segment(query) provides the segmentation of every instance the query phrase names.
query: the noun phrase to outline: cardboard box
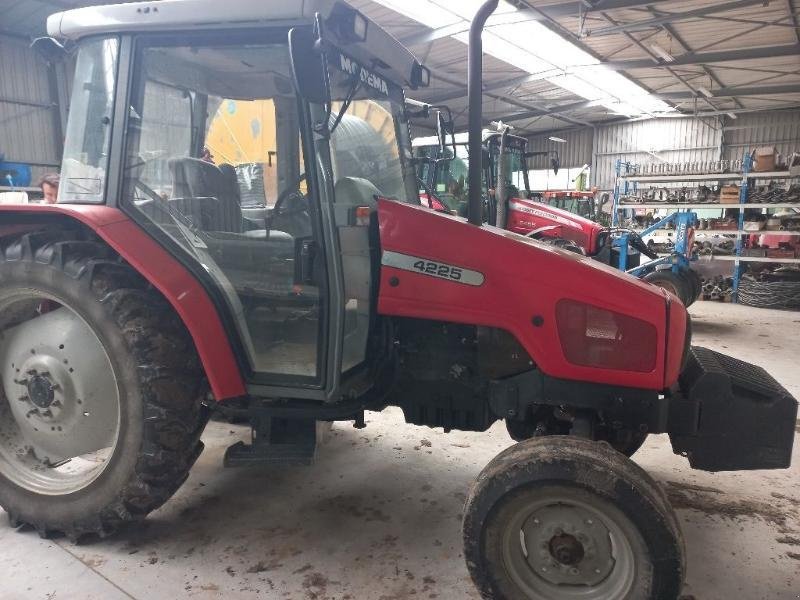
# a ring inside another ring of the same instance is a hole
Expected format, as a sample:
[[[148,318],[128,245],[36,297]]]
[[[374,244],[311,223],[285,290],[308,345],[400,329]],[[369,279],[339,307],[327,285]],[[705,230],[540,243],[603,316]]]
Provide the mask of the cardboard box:
[[[739,203],[740,199],[739,200],[740,192],[739,187],[735,185],[731,185],[727,186],[723,186],[720,191],[720,203],[725,204],[735,204]]]
[[[778,155],[777,150],[774,146],[756,148],[753,153],[754,164],[753,169],[754,172],[761,172],[774,171],[776,168]]]
[[[745,221],[743,225],[743,231],[759,231],[765,228],[766,221]]]
[[[772,258],[794,258],[795,253],[795,249],[783,248],[769,248],[766,252],[766,256]]]

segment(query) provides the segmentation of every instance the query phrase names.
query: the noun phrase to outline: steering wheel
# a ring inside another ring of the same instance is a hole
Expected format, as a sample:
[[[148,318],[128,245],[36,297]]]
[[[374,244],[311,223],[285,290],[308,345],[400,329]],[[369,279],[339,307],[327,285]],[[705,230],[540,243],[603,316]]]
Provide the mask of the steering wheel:
[[[277,215],[286,216],[304,212],[309,213],[308,198],[298,190],[299,184],[306,179],[306,174],[302,173],[293,184],[289,186],[280,193],[272,209],[272,213]],[[293,207],[285,211],[284,207],[288,199],[293,197],[296,198],[297,206]]]
[[[305,172],[299,176],[295,182],[280,193],[272,209],[267,215],[265,224],[268,231],[274,229],[290,234],[293,238],[311,236],[311,224],[310,207],[308,197],[299,191],[299,184],[306,179]]]

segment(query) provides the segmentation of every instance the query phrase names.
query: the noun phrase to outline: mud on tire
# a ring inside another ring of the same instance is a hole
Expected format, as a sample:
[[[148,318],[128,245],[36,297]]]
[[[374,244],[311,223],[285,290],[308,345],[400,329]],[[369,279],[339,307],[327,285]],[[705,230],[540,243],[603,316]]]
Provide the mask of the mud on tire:
[[[111,363],[119,407],[116,440],[101,472],[85,486],[66,493],[46,493],[9,475],[14,470],[13,459],[0,457],[0,504],[8,513],[12,526],[31,525],[43,536],[61,531],[75,541],[86,534],[108,535],[127,522],[139,520],[162,504],[180,487],[203,447],[200,437],[208,417],[204,401],[208,390],[203,370],[189,334],[167,301],[106,245],[79,232],[55,231],[34,232],[0,239],[0,306],[20,305],[13,310],[0,310],[0,330],[40,317],[15,299],[23,291],[37,294],[59,308],[67,307],[92,331]],[[0,388],[0,410],[14,400],[6,399],[7,381]],[[0,417],[8,426],[9,410],[0,411]]]
[[[680,593],[685,571],[683,540],[675,514],[657,483],[635,463],[603,444],[567,436],[533,438],[514,445],[497,456],[481,473],[466,502],[463,528],[465,557],[471,577],[485,599],[502,600],[623,598],[629,600],[674,600]],[[602,564],[585,564],[598,554],[604,533],[590,530],[599,526],[601,521],[614,542],[610,547],[617,550],[616,560],[608,573],[595,574],[608,569]],[[553,555],[553,540],[562,545],[566,533],[579,548],[572,561],[563,563]],[[630,547],[628,567],[619,574],[613,570],[624,565],[625,544]],[[594,522],[586,518],[587,511],[597,510]],[[555,576],[562,578],[556,585],[546,579]],[[623,525],[615,529],[607,524],[615,521]],[[578,530],[571,530],[576,514]],[[588,522],[587,531],[579,529]],[[520,532],[516,526],[525,523]],[[548,522],[548,514],[556,516]]]

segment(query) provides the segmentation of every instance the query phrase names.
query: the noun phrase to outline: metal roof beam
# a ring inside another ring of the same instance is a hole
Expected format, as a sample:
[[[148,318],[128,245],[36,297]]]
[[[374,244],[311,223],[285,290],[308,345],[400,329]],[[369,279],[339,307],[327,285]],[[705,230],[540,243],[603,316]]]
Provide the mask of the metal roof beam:
[[[783,94],[800,93],[800,83],[769,86],[764,86],[750,87],[746,86],[738,87],[725,87],[712,90],[712,94],[711,99],[720,98],[750,96],[766,96],[778,94]],[[681,92],[657,92],[656,95],[663,99],[671,100],[690,99],[696,97],[697,93],[679,91]]]
[[[530,74],[491,82],[484,84],[483,89],[484,93],[500,89],[519,86],[529,82],[538,81],[547,78],[542,74]],[[429,99],[429,103],[436,104],[459,98],[465,97],[467,91],[465,87],[460,87],[451,91]]]
[[[484,90],[484,94],[489,97],[499,100],[511,105],[531,111],[539,111],[543,108],[532,102],[524,102],[508,94],[502,94]],[[431,77],[438,79],[452,85],[460,86],[461,82],[438,71],[436,65],[428,65],[431,69]],[[590,123],[554,113],[551,113],[561,120],[576,125],[590,125]]]
[[[700,17],[711,14],[723,12],[756,5],[768,5],[769,0],[738,0],[733,2],[705,7],[680,13],[672,13],[636,22],[606,27],[594,30],[590,30],[586,32],[586,36],[601,36],[624,32],[640,31],[654,27],[659,27],[665,24],[677,21]]]
[[[742,60],[780,57],[800,55],[800,43],[795,44],[783,45],[699,53],[691,52],[675,57],[674,61],[668,62],[658,59],[637,59],[610,61],[602,64],[613,70],[625,70],[643,68],[650,68],[667,66],[671,67],[735,61]]]
[[[509,122],[537,117],[548,116],[554,116],[560,119],[560,115],[567,112],[589,108],[596,105],[596,101],[583,101],[564,105],[556,106],[550,109],[534,110],[511,114],[503,117],[503,122]],[[567,121],[576,124],[586,125],[588,123],[581,121]]]
[[[515,17],[524,14],[526,19],[540,21],[549,18],[584,15],[599,10],[608,11],[616,9],[640,7],[663,2],[668,0],[595,0],[591,3],[587,0],[580,0],[552,6],[545,6],[535,10],[528,8],[520,8],[519,13],[515,13]],[[470,21],[462,20],[455,23],[437,28],[429,29],[400,38],[401,43],[406,46],[420,45],[469,31]],[[486,27],[491,29],[492,21],[490,20]]]

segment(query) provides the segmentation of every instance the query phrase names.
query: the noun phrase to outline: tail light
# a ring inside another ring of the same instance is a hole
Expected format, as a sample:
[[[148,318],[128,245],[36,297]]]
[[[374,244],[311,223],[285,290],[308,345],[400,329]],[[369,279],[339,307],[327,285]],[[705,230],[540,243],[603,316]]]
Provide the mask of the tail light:
[[[608,369],[642,372],[650,372],[655,369],[658,350],[658,337],[656,327],[650,323],[630,316],[569,299],[561,299],[556,306],[556,322],[562,350],[567,361],[576,365]]]

